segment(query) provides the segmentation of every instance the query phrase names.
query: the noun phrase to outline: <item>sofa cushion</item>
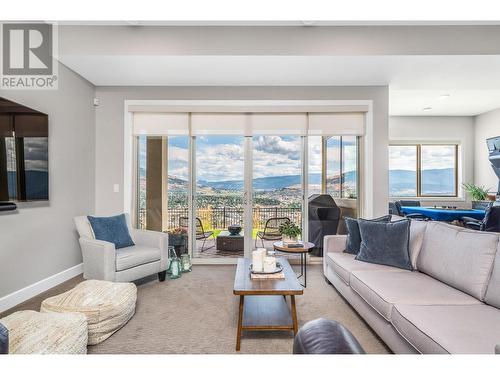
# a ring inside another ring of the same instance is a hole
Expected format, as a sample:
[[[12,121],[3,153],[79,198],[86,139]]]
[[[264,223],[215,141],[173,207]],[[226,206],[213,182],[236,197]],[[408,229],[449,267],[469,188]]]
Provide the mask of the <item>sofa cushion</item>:
[[[386,319],[390,321],[393,305],[397,303],[402,304],[431,305],[434,304],[441,304],[445,305],[452,304],[458,305],[467,304],[481,304],[478,300],[468,295],[422,273],[401,270],[400,272],[360,271],[353,271],[350,278],[350,285],[353,290]]]
[[[417,263],[418,269],[423,272],[471,295],[478,299],[483,300],[485,295],[492,268],[497,247],[499,235],[491,233],[467,230],[451,225],[435,222],[428,222],[424,239]]]
[[[327,261],[331,266],[333,270],[342,281],[348,285],[350,284],[350,276],[353,271],[358,270],[358,271],[365,270],[377,271],[396,272],[405,272],[398,268],[382,265],[375,264],[359,261],[355,259],[355,255],[344,253],[333,253],[335,252],[326,254]]]
[[[116,250],[116,271],[121,271],[135,267],[144,264],[159,261],[161,257],[160,250],[159,248],[148,247],[146,246],[136,245]]]
[[[485,296],[484,301],[488,304],[500,308],[500,242],[499,242],[497,251],[492,272],[490,279]]]
[[[108,217],[97,217],[89,216],[87,217],[89,221],[95,236],[95,239],[113,243],[116,249],[132,246],[135,245],[130,235],[125,216],[124,214]]]
[[[437,305],[431,306],[409,305],[397,305],[393,308],[392,323],[397,331],[421,353],[444,353],[467,354],[494,354],[495,346],[500,339],[500,310],[484,304],[464,305]]]
[[[413,268],[417,270],[417,262],[418,256],[421,250],[424,237],[427,225],[427,221],[415,220],[411,220],[410,232],[409,247],[411,262]]]
[[[351,254],[358,254],[361,244],[361,237],[359,229],[358,220],[350,217],[345,217],[344,220],[348,231],[346,247],[344,252]],[[375,222],[389,222],[391,219],[391,215],[386,215],[381,217],[370,220],[368,221]]]
[[[359,219],[358,224],[362,241],[359,252],[356,257],[357,260],[396,267],[408,270],[413,270],[410,259],[409,247],[410,229],[410,220],[408,219],[392,222],[372,222],[367,220]]]

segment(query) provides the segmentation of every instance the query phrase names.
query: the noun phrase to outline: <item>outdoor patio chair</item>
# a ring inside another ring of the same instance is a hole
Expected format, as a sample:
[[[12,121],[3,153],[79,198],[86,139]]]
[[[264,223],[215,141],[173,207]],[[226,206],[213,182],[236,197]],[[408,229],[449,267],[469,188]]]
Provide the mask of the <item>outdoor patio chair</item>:
[[[263,231],[258,231],[255,240],[255,247],[257,247],[257,240],[261,238],[262,246],[264,248],[264,240],[271,241],[279,241],[283,238],[279,230],[280,226],[285,223],[289,223],[290,219],[287,217],[280,217],[278,218],[271,218],[266,221],[265,226]]]
[[[215,241],[213,245],[206,248],[205,249],[205,244],[207,240],[211,237],[215,240],[214,234],[214,231],[205,231],[203,227],[202,221],[197,217],[196,218],[196,240],[203,240],[202,245],[200,252],[202,252],[215,246]],[[189,219],[186,217],[180,217],[179,220],[179,227],[184,229],[188,232],[188,227]]]

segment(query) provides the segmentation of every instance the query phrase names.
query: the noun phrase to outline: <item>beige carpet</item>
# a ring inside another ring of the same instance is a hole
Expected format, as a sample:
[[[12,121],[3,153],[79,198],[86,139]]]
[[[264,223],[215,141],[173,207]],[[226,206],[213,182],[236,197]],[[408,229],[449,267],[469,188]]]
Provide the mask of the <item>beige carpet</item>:
[[[156,280],[144,281],[138,285],[138,299],[136,313],[127,325],[101,344],[89,347],[89,353],[114,353],[119,354],[140,353],[144,354],[163,353],[209,353],[228,354],[235,353],[235,344],[237,320],[238,298],[232,294],[235,266],[193,266],[193,272],[183,275],[181,279],[170,280],[160,283]],[[352,332],[367,352],[385,354],[389,352],[386,347],[334,288],[325,283],[322,273],[322,266],[312,264],[308,269],[308,285],[303,296],[296,297],[298,313],[299,326],[310,320],[321,317],[338,320]],[[264,354],[291,353],[293,341],[292,334],[283,332],[244,332],[240,353],[260,353]],[[80,281],[80,276],[18,306],[7,313],[18,310],[29,309],[38,310],[42,300],[48,296],[57,294],[70,288]]]

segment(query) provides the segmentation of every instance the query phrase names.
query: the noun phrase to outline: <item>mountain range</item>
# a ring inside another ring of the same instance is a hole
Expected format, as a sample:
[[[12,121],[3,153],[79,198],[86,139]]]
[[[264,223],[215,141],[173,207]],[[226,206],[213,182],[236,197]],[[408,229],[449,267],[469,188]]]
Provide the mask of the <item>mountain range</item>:
[[[455,191],[455,173],[453,168],[447,169],[431,169],[422,171],[422,190],[428,194],[443,194]],[[288,175],[284,176],[274,176],[257,178],[253,179],[253,188],[257,190],[277,190],[300,184],[301,180],[301,175]],[[415,171],[401,170],[389,170],[390,186],[390,195],[396,195],[400,192],[415,190],[416,182]],[[242,190],[244,185],[242,180],[209,181],[199,180],[198,185],[202,187],[208,187],[213,189],[226,190]],[[169,176],[169,183],[175,186],[182,187],[187,187],[187,181],[183,179],[173,176]],[[354,184],[356,180],[356,173],[352,171],[344,173],[344,181],[350,184]],[[321,173],[311,173],[309,176],[309,184],[321,184]],[[328,183],[339,183],[339,176],[329,179]]]
[[[436,194],[436,195],[449,193],[455,191],[455,172],[453,168],[448,168],[446,169],[431,169],[422,171],[422,192],[429,194]],[[411,191],[415,192],[416,184],[416,171],[400,170],[389,170],[390,188],[390,195],[397,196],[398,192]]]

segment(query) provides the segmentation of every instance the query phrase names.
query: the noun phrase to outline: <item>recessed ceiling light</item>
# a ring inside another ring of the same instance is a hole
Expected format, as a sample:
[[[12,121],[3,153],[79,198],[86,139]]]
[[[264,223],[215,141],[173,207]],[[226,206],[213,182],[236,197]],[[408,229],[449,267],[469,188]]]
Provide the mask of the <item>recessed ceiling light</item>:
[[[443,100],[447,99],[452,95],[448,94],[442,94],[444,95],[440,95],[437,99],[439,100]]]
[[[304,20],[300,21],[302,24],[302,26],[311,27],[309,26],[314,26],[316,25],[316,21],[312,20]]]
[[[422,108],[422,111],[428,111],[432,110],[432,107],[426,107]]]

